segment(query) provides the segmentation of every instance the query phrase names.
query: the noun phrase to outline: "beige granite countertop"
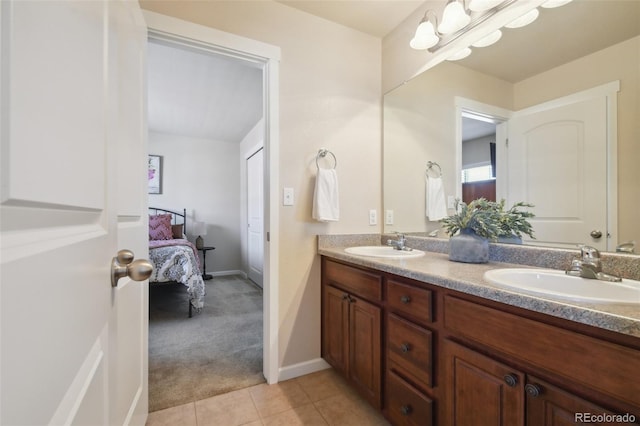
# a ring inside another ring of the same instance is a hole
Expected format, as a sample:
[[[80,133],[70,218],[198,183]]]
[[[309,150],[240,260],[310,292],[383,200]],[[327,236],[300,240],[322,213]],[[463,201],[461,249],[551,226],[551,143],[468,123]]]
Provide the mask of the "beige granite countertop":
[[[392,259],[360,256],[347,253],[344,248],[356,245],[380,245],[380,236],[336,238],[319,238],[318,254],[377,270],[383,271],[491,300],[569,320],[633,336],[640,337],[640,305],[624,304],[597,304],[543,297],[498,287],[485,280],[483,275],[487,270],[500,268],[529,267],[521,264],[491,261],[485,264],[470,264],[453,262],[448,259],[448,254],[429,251],[423,257],[403,259]]]

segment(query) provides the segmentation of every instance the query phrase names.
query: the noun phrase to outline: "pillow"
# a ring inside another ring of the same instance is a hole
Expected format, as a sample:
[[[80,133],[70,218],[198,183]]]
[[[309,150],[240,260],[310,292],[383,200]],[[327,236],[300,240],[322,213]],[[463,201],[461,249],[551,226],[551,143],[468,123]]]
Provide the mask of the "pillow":
[[[182,224],[179,224],[175,225],[171,225],[173,239],[181,239],[185,238],[183,229],[184,225]]]
[[[149,215],[149,240],[168,240],[173,238],[171,224],[171,220],[172,218],[170,214],[163,214],[159,215]]]

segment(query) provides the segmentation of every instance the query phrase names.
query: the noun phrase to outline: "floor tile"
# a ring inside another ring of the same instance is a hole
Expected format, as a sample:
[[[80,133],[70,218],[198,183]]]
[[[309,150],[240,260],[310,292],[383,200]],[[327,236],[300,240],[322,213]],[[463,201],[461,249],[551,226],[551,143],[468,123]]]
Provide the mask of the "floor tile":
[[[371,426],[388,426],[389,424],[380,413],[375,410],[365,400],[348,397],[344,395],[337,395],[314,403],[315,406],[329,425],[336,426],[360,426],[364,425]]]
[[[356,393],[339,374],[332,369],[328,369],[298,377],[294,380],[301,386],[305,393],[309,396],[310,400],[314,402],[341,394],[343,394],[355,397]]]
[[[265,426],[327,426],[328,424],[313,404],[309,404],[303,406],[284,411],[278,414],[264,418],[263,422]]]
[[[247,388],[195,402],[197,422],[197,426],[237,426],[261,420]]]
[[[262,384],[247,388],[261,417],[265,418],[285,411],[290,409],[299,407],[310,403],[311,401],[300,385],[294,380],[290,380],[271,385]]]
[[[145,426],[197,426],[196,417],[195,404],[193,403],[186,404],[166,409],[150,413]]]

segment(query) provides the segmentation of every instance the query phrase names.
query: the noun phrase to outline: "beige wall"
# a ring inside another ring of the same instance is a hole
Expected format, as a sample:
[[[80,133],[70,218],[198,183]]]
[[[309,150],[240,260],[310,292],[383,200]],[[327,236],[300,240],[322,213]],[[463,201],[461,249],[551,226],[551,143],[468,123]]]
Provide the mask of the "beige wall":
[[[320,275],[319,258],[316,253],[316,234],[326,234],[379,232],[381,227],[368,225],[369,208],[381,209],[381,40],[271,1],[187,1],[143,0],[140,5],[145,9],[243,36],[280,47],[282,55],[280,70],[280,187],[293,187],[295,192],[295,206],[280,207],[280,274],[275,281],[279,286],[279,319],[280,365],[285,367],[320,357]],[[340,187],[341,218],[338,223],[322,224],[311,220],[311,206],[315,173],[315,155],[321,146],[329,149],[337,156]]]
[[[634,240],[640,243],[640,223],[637,218],[640,205],[640,170],[638,166],[640,159],[640,37],[636,37],[535,76],[514,85],[514,105],[516,110],[620,79],[620,91],[618,95],[618,144],[617,148],[618,162],[618,234],[620,242]]]

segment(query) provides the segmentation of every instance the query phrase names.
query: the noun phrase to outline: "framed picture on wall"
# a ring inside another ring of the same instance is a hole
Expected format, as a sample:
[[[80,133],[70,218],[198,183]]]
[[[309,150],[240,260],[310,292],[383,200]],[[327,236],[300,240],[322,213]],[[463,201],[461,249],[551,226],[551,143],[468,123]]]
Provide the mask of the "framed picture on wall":
[[[148,194],[162,194],[162,161],[164,157],[156,155],[148,155]]]

